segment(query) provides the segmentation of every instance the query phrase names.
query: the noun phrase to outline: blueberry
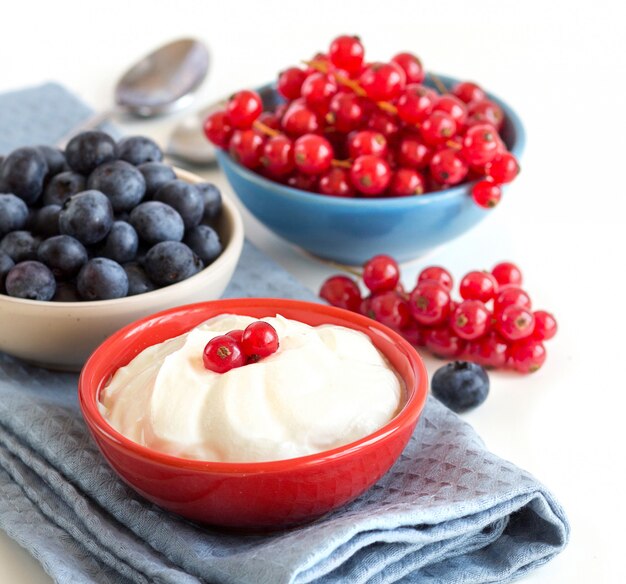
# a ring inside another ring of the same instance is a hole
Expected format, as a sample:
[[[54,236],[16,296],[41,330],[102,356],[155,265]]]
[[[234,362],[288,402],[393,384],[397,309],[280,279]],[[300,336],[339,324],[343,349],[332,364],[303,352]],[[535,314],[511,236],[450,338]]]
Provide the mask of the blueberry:
[[[59,215],[59,228],[61,233],[74,237],[84,244],[88,245],[101,241],[108,235],[113,223],[113,210],[110,200],[102,193],[95,190],[88,190],[70,197],[64,204]]]
[[[73,282],[63,282],[57,282],[56,289],[55,293],[52,300],[56,302],[77,302],[81,301],[81,297],[78,293],[76,286]]]
[[[433,395],[446,406],[456,413],[462,413],[481,405],[485,400],[489,392],[489,378],[484,368],[477,364],[463,361],[455,361],[438,369],[432,377],[431,386]]]
[[[77,283],[77,288],[80,295],[84,300],[104,300],[125,297],[128,292],[128,278],[122,266],[113,260],[106,258],[99,257],[90,260],[86,263],[78,274]]]
[[[137,233],[133,226],[124,221],[115,221],[106,239],[103,247],[101,251],[101,255],[114,260],[119,263],[129,262],[136,258],[139,242],[139,238]]]
[[[203,216],[204,210],[204,201],[198,189],[193,185],[178,179],[166,183],[154,195],[153,199],[167,204],[174,208],[181,215],[186,230],[199,224]]]
[[[150,201],[139,204],[130,214],[130,223],[135,228],[141,239],[150,244],[154,244],[163,241],[181,241],[183,237],[185,228],[182,218],[178,212],[167,204],[156,201]]]
[[[46,160],[39,150],[35,148],[26,147],[16,149],[6,157],[0,169],[0,192],[11,193],[17,196],[29,205],[35,203],[42,193],[44,180],[48,171]]]
[[[11,296],[26,299],[47,301],[52,299],[55,293],[56,283],[52,272],[43,264],[37,261],[23,261],[15,265],[7,274],[5,284],[7,293]]]
[[[12,231],[23,229],[27,223],[29,212],[27,205],[22,199],[12,194],[0,194],[0,238]]]
[[[54,176],[50,181],[45,188],[42,200],[43,205],[57,204],[62,205],[70,196],[86,190],[86,180],[84,176],[72,171],[66,171]]]
[[[9,255],[3,252],[0,252],[0,294],[5,292],[4,282],[5,283],[6,276],[11,269],[16,264]]]
[[[72,170],[84,175],[90,174],[94,169],[100,165],[117,159],[117,151],[115,142],[112,137],[103,132],[97,131],[88,131],[79,134],[70,140],[66,148],[65,156],[68,163]]]
[[[37,257],[37,250],[42,240],[35,236],[30,231],[19,230],[6,234],[0,242],[0,252],[3,252],[10,256],[13,261],[17,263],[29,260],[35,260]]]
[[[87,187],[101,192],[108,196],[115,212],[127,211],[135,207],[143,198],[145,194],[145,179],[139,170],[127,162],[119,160],[100,165],[92,172],[87,181]]]
[[[176,175],[173,169],[168,165],[157,162],[148,162],[140,165],[138,168],[144,177],[146,185],[146,198],[152,198],[157,191],[166,183],[176,178]]]
[[[187,231],[183,241],[202,261],[205,265],[209,265],[219,256],[222,251],[222,246],[218,235],[214,229],[209,226],[203,225],[199,225]]]
[[[43,156],[46,162],[48,168],[47,177],[52,177],[60,173],[65,169],[66,163],[65,157],[63,153],[60,149],[46,145],[42,145],[35,147]]]
[[[39,261],[45,264],[53,273],[56,278],[63,279],[71,278],[76,275],[88,259],[88,254],[83,244],[73,237],[66,235],[58,235],[47,239],[40,244],[38,251],[38,257]]]
[[[37,234],[45,238],[51,237],[59,234],[59,215],[61,210],[61,206],[56,204],[51,204],[37,209],[33,219],[32,230]]]
[[[202,262],[193,252],[188,246],[183,243],[172,241],[166,241],[157,244],[150,249],[146,255],[145,260],[145,269],[149,277],[155,284],[163,286],[175,283],[186,279],[195,274],[202,269]]]
[[[128,296],[146,293],[155,289],[154,285],[143,268],[136,262],[132,262],[122,265],[127,275],[129,283]]]
[[[207,224],[213,225],[220,215],[222,208],[222,200],[221,193],[217,186],[211,183],[198,183],[194,186],[199,190],[202,197],[204,206],[203,221]]]
[[[117,145],[119,159],[126,161],[135,166],[150,162],[160,162],[163,158],[163,154],[159,146],[152,139],[142,136],[133,136],[122,139]]]

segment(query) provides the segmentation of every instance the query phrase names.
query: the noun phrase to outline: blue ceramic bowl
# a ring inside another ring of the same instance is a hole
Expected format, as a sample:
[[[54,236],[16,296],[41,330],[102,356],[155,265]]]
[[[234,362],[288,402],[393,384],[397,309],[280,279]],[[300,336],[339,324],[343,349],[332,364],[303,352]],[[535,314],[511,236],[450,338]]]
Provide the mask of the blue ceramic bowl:
[[[317,256],[345,264],[360,265],[376,254],[386,253],[400,261],[408,261],[456,238],[475,226],[494,210],[484,210],[474,203],[470,194],[472,182],[430,194],[420,196],[388,198],[343,198],[326,196],[288,187],[260,176],[237,163],[225,151],[217,151],[218,162],[240,200],[254,217],[276,234],[293,244]],[[489,93],[489,97],[503,109],[506,119],[501,134],[509,149],[519,160],[525,144],[525,133],[519,117],[508,105]],[[440,76],[446,86],[450,87],[458,80]]]

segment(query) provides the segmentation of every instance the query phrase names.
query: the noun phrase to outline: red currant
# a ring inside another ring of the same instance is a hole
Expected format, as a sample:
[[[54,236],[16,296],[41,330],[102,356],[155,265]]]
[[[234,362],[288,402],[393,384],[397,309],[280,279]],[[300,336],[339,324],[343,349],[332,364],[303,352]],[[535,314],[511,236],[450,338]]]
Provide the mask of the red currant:
[[[429,266],[422,270],[418,276],[417,282],[418,284],[426,280],[434,280],[440,284],[449,292],[451,292],[453,288],[453,279],[450,273],[445,268],[438,266]]]
[[[468,173],[468,166],[464,161],[457,153],[457,151],[451,148],[445,148],[435,153],[430,162],[430,169],[432,177],[439,182],[443,184],[453,185],[462,181]]]
[[[260,97],[256,92],[248,90],[242,90],[233,95],[229,100],[227,107],[227,111],[230,122],[234,128],[243,130],[251,128],[252,124],[259,116],[263,110],[262,102]]]
[[[496,130],[500,130],[504,121],[504,115],[501,108],[496,104],[489,100],[485,99],[477,102],[470,103],[468,107],[468,122],[472,122],[472,124],[491,124]]]
[[[350,134],[347,141],[349,154],[350,158],[355,159],[363,155],[374,155],[382,158],[386,156],[387,152],[387,141],[381,133],[365,130]]]
[[[224,149],[228,148],[234,129],[229,119],[228,114],[224,111],[220,110],[212,113],[205,120],[203,128],[205,135],[212,143],[219,147]]]
[[[522,274],[520,269],[514,264],[510,262],[502,262],[493,267],[491,272],[500,286],[503,286],[511,284],[517,286],[521,286],[522,282]]]
[[[419,283],[411,293],[409,299],[409,305],[413,318],[420,324],[430,326],[441,324],[447,319],[450,309],[450,296],[448,291],[444,286],[433,280],[426,280]]]
[[[419,347],[425,346],[425,337],[426,333],[425,329],[421,327],[415,322],[411,320],[410,324],[399,331],[400,333],[411,345]]]
[[[289,187],[310,192],[317,192],[318,188],[319,181],[319,177],[316,175],[308,175],[301,173],[297,173],[287,178],[286,182]]]
[[[420,123],[428,116],[432,113],[435,104],[438,98],[436,93],[432,90],[419,84],[414,83],[407,86],[397,100],[396,105],[399,118],[407,124],[416,124]]]
[[[327,111],[332,97],[337,93],[338,89],[337,83],[332,77],[322,73],[314,73],[306,78],[301,87],[301,94],[305,101],[308,107],[317,112],[323,112]]]
[[[303,70],[296,67],[291,67],[280,73],[277,84],[277,89],[279,93],[289,100],[293,100],[300,97],[302,84],[307,77],[307,73]]]
[[[434,146],[441,145],[456,134],[456,123],[453,117],[446,113],[439,111],[435,111],[426,118],[421,126],[420,131],[422,138],[427,145]]]
[[[432,328],[425,332],[425,345],[428,350],[436,356],[444,358],[454,358],[460,356],[464,349],[465,343],[462,339],[453,333],[447,326]]]
[[[463,299],[472,299],[479,300],[483,302],[487,302],[496,297],[498,290],[498,283],[494,276],[488,272],[472,271],[465,275],[460,284],[459,293]]]
[[[330,168],[333,157],[333,150],[329,141],[324,137],[314,134],[306,134],[296,140],[294,146],[294,161],[299,171],[306,174],[319,174],[323,173]]]
[[[229,146],[229,152],[234,159],[247,168],[255,169],[259,166],[263,152],[265,139],[258,131],[251,130],[236,130],[233,134]]]
[[[495,299],[494,304],[494,315],[497,317],[501,314],[504,309],[512,305],[531,310],[531,300],[527,293],[519,287],[514,285],[506,285],[500,287],[498,294]]]
[[[508,356],[512,367],[522,373],[531,373],[536,371],[541,368],[546,359],[547,354],[543,344],[532,339],[517,342],[509,347]]]
[[[394,290],[399,282],[400,274],[400,270],[396,261],[388,255],[376,255],[365,263],[362,277],[365,284],[370,291],[374,293],[379,293]]]
[[[388,196],[405,196],[420,195],[424,193],[425,189],[425,179],[418,171],[407,168],[398,168],[393,174],[387,192]]]
[[[244,331],[241,329],[236,329],[226,333],[226,336],[230,337],[234,340],[239,344],[241,344],[242,337]]]
[[[506,152],[499,155],[485,165],[485,174],[497,184],[509,183],[516,177],[520,170],[519,165],[516,159],[511,153]]]
[[[329,106],[329,111],[326,117],[326,121],[333,126],[339,132],[346,133],[356,129],[362,125],[365,114],[362,99],[354,93],[337,93],[331,100]]]
[[[367,123],[367,127],[375,132],[381,133],[388,140],[396,136],[399,130],[399,127],[397,118],[391,114],[380,110],[376,110],[370,115]]]
[[[500,201],[502,196],[501,187],[488,180],[480,180],[474,184],[471,191],[474,202],[479,206],[486,209],[494,208]]]
[[[295,167],[293,152],[293,142],[286,136],[281,134],[268,139],[263,148],[263,154],[261,158],[261,163],[269,175],[275,177],[279,177],[287,175],[291,173]]]
[[[360,290],[356,282],[346,276],[339,275],[328,278],[322,285],[319,296],[333,306],[343,308],[354,312],[358,312],[362,301]]]
[[[246,359],[238,342],[230,336],[224,335],[212,338],[206,345],[203,352],[203,363],[205,368],[216,373],[224,373],[232,369],[245,365]]]
[[[295,137],[310,133],[314,133],[318,131],[320,127],[320,123],[316,113],[304,105],[304,101],[296,100],[287,109],[281,120],[281,124],[284,131],[288,134]]]
[[[266,111],[262,112],[257,121],[274,130],[279,131],[281,128],[281,117],[275,112]]]
[[[248,362],[255,362],[276,352],[279,346],[279,341],[277,332],[270,324],[263,321],[255,321],[246,327],[242,335],[241,348]]]
[[[554,337],[557,331],[557,322],[553,315],[543,310],[534,311],[535,327],[532,336],[534,339],[539,341],[548,340]]]
[[[334,66],[347,72],[351,75],[360,72],[364,58],[364,48],[358,36],[342,35],[333,40],[330,46],[329,53],[330,60]]]
[[[464,125],[467,118],[467,107],[462,101],[453,95],[449,94],[439,96],[434,105],[434,111],[442,111],[449,114],[454,119],[457,124],[457,128],[460,128]]]
[[[374,295],[371,300],[370,308],[374,315],[374,319],[391,328],[398,329],[408,326],[411,321],[411,315],[407,301],[400,296],[395,290],[389,291]]]
[[[461,82],[453,87],[452,94],[454,95],[466,104],[484,100],[486,96],[485,92],[476,84],[472,82]]]
[[[385,160],[373,155],[364,155],[358,157],[354,162],[350,171],[350,177],[353,185],[359,192],[366,196],[374,196],[383,193],[386,189],[391,179],[391,170],[389,165]]]
[[[467,340],[477,339],[485,334],[489,327],[491,319],[491,315],[484,303],[478,300],[464,300],[455,310],[452,316],[451,321],[452,330],[460,337]]]
[[[324,195],[344,197],[355,197],[355,191],[350,180],[349,173],[345,170],[341,168],[332,168],[320,177],[319,184],[319,192]]]
[[[403,70],[405,74],[407,83],[422,83],[425,77],[425,72],[422,64],[419,58],[410,53],[404,52],[396,55],[392,58],[392,62],[398,64]]]
[[[528,337],[533,333],[535,322],[533,313],[526,309],[520,306],[510,305],[502,310],[497,317],[497,323],[500,334],[508,341],[516,341]]]
[[[406,75],[402,67],[394,62],[389,63],[374,63],[369,65],[361,74],[359,78],[360,85],[366,93],[368,97],[374,101],[389,101],[398,96],[406,84]]]
[[[432,150],[424,144],[418,137],[405,137],[399,144],[397,148],[397,159],[400,166],[421,170],[427,167],[432,157]]]
[[[506,366],[507,358],[508,345],[497,333],[492,331],[481,338],[468,342],[463,353],[464,358],[468,360],[479,364],[485,367],[502,368]]]
[[[486,124],[478,124],[468,129],[463,139],[462,155],[470,165],[481,165],[491,161],[496,156],[498,146],[497,137],[497,133],[492,125]]]

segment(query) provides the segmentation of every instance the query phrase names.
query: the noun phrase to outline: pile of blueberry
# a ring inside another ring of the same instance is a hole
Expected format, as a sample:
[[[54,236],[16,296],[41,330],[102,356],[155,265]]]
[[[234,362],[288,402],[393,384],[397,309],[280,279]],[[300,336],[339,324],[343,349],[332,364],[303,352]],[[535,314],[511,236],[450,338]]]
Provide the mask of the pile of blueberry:
[[[64,151],[48,146],[18,148],[0,160],[0,292],[14,297],[47,301],[105,300],[140,294],[181,281],[195,274],[214,261],[223,250],[215,225],[221,212],[221,194],[213,184],[204,183],[192,185],[176,178],[174,170],[162,162],[163,153],[155,142],[143,136],[128,137],[117,142],[105,132],[89,131],[75,136]]]

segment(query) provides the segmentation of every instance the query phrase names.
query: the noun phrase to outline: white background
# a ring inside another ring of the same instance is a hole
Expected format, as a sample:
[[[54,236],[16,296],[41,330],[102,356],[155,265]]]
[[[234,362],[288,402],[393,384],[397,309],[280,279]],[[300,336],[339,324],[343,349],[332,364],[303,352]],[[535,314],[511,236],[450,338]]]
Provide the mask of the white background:
[[[0,17],[0,92],[53,80],[61,82],[97,109],[109,106],[115,80],[128,64],[165,40],[192,35],[209,43],[213,60],[210,75],[200,94],[198,105],[242,87],[254,87],[273,78],[280,69],[325,48],[337,33],[359,33],[371,58],[384,59],[403,49],[417,53],[431,70],[477,81],[512,104],[526,125],[528,141],[520,175],[501,204],[477,229],[427,257],[404,266],[404,283],[411,286],[419,269],[436,262],[448,266],[458,279],[468,270],[488,268],[500,260],[511,259],[521,266],[536,307],[553,311],[559,320],[560,333],[548,346],[549,358],[542,371],[530,376],[493,373],[491,397],[480,409],[466,416],[494,452],[533,472],[559,497],[572,523],[571,545],[558,557],[522,580],[527,584],[623,582],[622,555],[624,531],[623,467],[624,343],[624,249],[625,101],[623,15],[616,13],[618,2],[393,1],[217,2],[146,0],[130,2],[22,2],[3,2]],[[244,213],[248,237],[314,290],[332,270],[284,244]],[[41,583],[50,580],[28,553],[0,532],[0,582]],[[176,118],[144,122],[120,121],[127,131],[146,133],[163,140]],[[441,363],[427,358],[431,373]],[[224,184],[218,174],[206,175]]]

